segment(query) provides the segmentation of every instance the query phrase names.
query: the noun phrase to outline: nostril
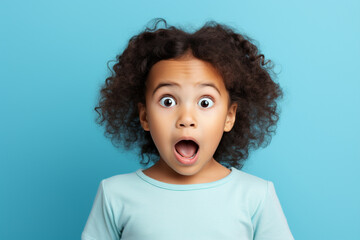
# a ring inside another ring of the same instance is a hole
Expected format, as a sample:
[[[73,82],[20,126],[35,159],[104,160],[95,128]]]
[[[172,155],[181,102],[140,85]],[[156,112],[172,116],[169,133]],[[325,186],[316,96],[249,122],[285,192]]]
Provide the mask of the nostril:
[[[185,119],[181,118],[183,119],[179,119],[176,123],[176,126],[179,127],[196,127],[196,121],[193,119],[188,119],[190,118]]]
[[[181,127],[190,126],[191,127],[195,127],[195,124],[193,123],[189,125],[185,124],[180,123],[182,124],[180,124]]]

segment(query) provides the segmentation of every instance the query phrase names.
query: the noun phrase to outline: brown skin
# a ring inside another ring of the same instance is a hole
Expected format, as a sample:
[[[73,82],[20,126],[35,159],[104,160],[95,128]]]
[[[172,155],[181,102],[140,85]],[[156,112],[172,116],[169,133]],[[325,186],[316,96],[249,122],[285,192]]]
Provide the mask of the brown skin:
[[[160,155],[160,159],[151,167],[143,171],[147,176],[163,182],[175,184],[194,184],[212,182],[223,178],[229,174],[230,170],[216,161],[213,157],[224,132],[229,132],[233,127],[235,120],[237,103],[229,104],[229,95],[222,78],[210,63],[195,58],[189,53],[177,59],[162,60],[153,65],[149,73],[146,84],[146,106],[138,103],[140,123],[145,131],[149,131]],[[196,163],[190,166],[183,165],[175,158],[174,148],[177,141],[184,136],[194,137],[199,145],[199,157]],[[176,83],[180,86],[173,85],[160,87],[153,93],[155,89],[161,83]],[[197,83],[209,83],[214,85],[218,90],[210,86],[196,86]],[[205,100],[214,104],[207,107],[202,107]],[[170,99],[174,104],[169,104]]]

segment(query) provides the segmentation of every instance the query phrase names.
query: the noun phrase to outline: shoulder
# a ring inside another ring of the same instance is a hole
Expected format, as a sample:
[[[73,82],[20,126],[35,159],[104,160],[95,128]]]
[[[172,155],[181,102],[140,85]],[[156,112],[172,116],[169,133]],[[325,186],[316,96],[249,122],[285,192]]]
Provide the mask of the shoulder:
[[[266,191],[270,182],[270,181],[267,180],[243,171],[235,168],[233,168],[234,170],[234,175],[236,184],[237,184],[243,188],[250,189],[255,192],[262,192]]]
[[[246,204],[252,215],[259,207],[263,203],[267,196],[269,191],[274,187],[272,182],[254,175],[245,172],[241,170],[235,169],[234,175],[233,188],[238,199],[242,199],[240,201]]]
[[[120,174],[116,175],[104,179],[103,178],[101,182],[108,188],[118,187],[120,185],[128,185],[132,183],[136,178],[136,173],[135,171],[133,172]]]
[[[101,180],[99,188],[102,189],[103,193],[109,200],[121,198],[124,194],[124,193],[128,193],[133,189],[135,188],[138,183],[138,176],[137,178],[136,173],[134,170],[134,172],[115,175]]]

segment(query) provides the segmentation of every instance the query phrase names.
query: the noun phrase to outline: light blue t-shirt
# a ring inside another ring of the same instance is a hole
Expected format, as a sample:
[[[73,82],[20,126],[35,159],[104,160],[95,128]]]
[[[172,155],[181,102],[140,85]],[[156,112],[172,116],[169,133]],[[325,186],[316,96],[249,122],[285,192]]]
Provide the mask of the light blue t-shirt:
[[[224,178],[214,182],[195,184],[186,184],[182,185],[165,183],[151,178],[143,173],[141,169],[131,173],[121,174],[102,180],[99,186],[92,208],[81,237],[82,240],[114,240],[118,239],[131,240],[250,240],[294,240],[275,191],[273,183],[231,167],[231,173]]]

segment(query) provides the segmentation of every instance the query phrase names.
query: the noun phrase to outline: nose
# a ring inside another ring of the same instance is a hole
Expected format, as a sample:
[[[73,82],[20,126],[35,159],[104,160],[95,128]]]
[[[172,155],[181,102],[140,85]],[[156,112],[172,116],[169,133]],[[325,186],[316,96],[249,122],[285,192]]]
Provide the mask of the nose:
[[[190,127],[195,128],[197,127],[197,123],[194,116],[194,112],[190,109],[183,109],[179,111],[179,115],[178,119],[176,123],[176,127],[179,128],[186,128]]]

